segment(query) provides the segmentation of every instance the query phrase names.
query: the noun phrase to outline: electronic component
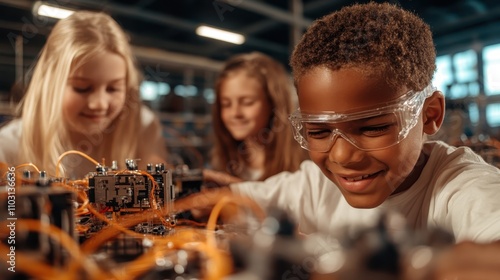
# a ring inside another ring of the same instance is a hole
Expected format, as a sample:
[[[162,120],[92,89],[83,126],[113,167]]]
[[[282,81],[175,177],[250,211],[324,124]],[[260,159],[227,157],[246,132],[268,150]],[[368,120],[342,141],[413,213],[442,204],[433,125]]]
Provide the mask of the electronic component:
[[[156,164],[154,168],[152,164],[148,164],[145,172],[137,170],[137,164],[132,160],[126,160],[127,171],[117,171],[115,170],[107,171],[105,167],[98,165],[95,172],[89,173],[89,196],[90,202],[104,205],[112,208],[115,212],[137,208],[141,209],[146,208],[150,208],[151,203],[150,199],[154,197],[159,207],[170,207],[174,200],[200,191],[203,180],[202,173],[200,169],[191,170],[184,166],[171,170],[165,169],[164,164]],[[157,188],[153,190],[155,183]],[[151,196],[152,189],[154,194]]]
[[[129,158],[126,162],[127,170],[119,171],[115,169],[117,165],[114,161],[111,170],[101,165],[96,166],[96,171],[88,173],[88,193],[89,201],[102,213],[127,213],[136,212],[147,209],[162,209],[162,213],[168,213],[165,218],[167,225],[155,221],[138,225],[133,229],[138,232],[151,234],[164,235],[176,224],[176,214],[185,217],[185,213],[176,213],[173,209],[173,203],[175,199],[181,198],[200,191],[203,180],[201,169],[191,170],[185,166],[181,166],[172,170],[166,169],[164,164],[147,164],[146,171],[137,170],[137,163]],[[90,232],[96,232],[106,225],[98,220],[90,223]]]
[[[75,220],[74,207],[75,193],[57,186],[24,185],[15,189],[15,195],[7,188],[0,188],[0,221],[5,221],[9,229],[8,234],[1,237],[1,243],[5,244],[9,248],[11,255],[10,259],[14,265],[4,261],[0,265],[0,270],[7,271],[6,265],[15,269],[15,265],[18,257],[22,254],[32,256],[36,256],[36,259],[45,263],[55,266],[61,266],[66,264],[68,253],[59,241],[53,237],[61,235],[57,232],[51,237],[49,233],[43,229],[53,232],[50,227],[55,226],[70,236],[74,237]],[[21,273],[3,273],[3,279],[11,279],[10,277],[17,279],[31,279]],[[10,199],[11,196],[15,196],[14,200]]]
[[[175,186],[175,199],[182,198],[194,193],[200,192],[203,182],[203,175],[201,169],[191,169],[186,165],[182,165],[172,170],[172,179]]]
[[[136,170],[120,171],[106,171],[99,165],[96,172],[89,174],[89,196],[90,202],[104,205],[110,207],[116,212],[123,210],[135,208],[143,209],[151,207],[151,198],[154,198],[159,207],[169,207],[175,196],[172,183],[172,174],[170,170],[159,167],[153,171],[144,172],[140,172]],[[153,191],[153,196],[150,195]]]

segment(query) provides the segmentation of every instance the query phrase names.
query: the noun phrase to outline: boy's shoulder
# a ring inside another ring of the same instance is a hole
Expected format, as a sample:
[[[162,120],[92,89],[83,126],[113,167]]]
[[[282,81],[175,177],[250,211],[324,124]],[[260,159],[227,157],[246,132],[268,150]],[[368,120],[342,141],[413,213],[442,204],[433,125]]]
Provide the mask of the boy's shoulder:
[[[453,166],[458,164],[462,167],[472,166],[479,165],[488,165],[481,156],[476,153],[470,148],[466,146],[452,146],[444,142],[440,141],[429,141],[425,143],[424,142],[423,151],[430,157],[426,165],[429,166],[429,165],[439,167]]]
[[[457,240],[491,241],[499,238],[499,227],[497,222],[500,215],[500,170],[494,166],[487,163],[477,154],[467,146],[454,147],[441,142],[431,142],[425,144],[424,148],[431,149],[429,160],[419,179],[419,184],[429,186],[427,196],[429,206],[429,222],[453,232]]]
[[[434,186],[438,189],[454,190],[476,188],[479,184],[486,188],[489,186],[496,187],[500,186],[500,170],[494,166],[485,162],[483,158],[468,147],[464,146],[455,147],[447,144],[441,141],[432,141],[424,143],[423,152],[428,154],[429,157],[420,177],[419,181],[424,184]]]

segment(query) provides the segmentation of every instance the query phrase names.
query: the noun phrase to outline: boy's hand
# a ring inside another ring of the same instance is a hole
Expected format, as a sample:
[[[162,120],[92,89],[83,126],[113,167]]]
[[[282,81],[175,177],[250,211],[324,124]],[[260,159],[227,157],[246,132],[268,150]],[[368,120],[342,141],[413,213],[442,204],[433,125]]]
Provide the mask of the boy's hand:
[[[500,279],[500,241],[486,244],[481,244],[470,242],[462,242],[452,247],[439,256],[435,267],[433,279],[440,280],[493,280]]]
[[[194,218],[199,221],[202,221],[207,219],[214,206],[223,196],[233,195],[228,187],[219,187],[221,188],[202,189],[202,192],[195,193],[179,199],[175,201],[174,206],[175,210],[179,212],[190,210]]]
[[[203,172],[203,176],[204,182],[207,187],[212,187],[213,185],[218,186],[227,186],[232,183],[243,182],[241,181],[244,181],[237,177],[228,174],[224,172],[214,171],[215,170],[204,169]]]

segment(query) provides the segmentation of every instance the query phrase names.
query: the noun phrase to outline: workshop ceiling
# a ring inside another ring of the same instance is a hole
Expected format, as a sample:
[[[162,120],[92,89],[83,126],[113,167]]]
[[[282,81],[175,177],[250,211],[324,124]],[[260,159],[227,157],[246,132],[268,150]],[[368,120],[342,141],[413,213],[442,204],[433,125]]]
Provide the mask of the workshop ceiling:
[[[313,20],[355,2],[361,3],[369,1],[325,0],[279,0],[273,1],[229,0],[184,0],[178,1],[144,0],[103,1],[93,0],[52,0],[47,2],[74,9],[104,11],[116,19],[129,34],[146,77],[150,74],[167,79],[176,79],[192,82],[199,78],[211,79],[224,60],[234,54],[252,51],[259,51],[267,54],[287,65],[291,50],[300,35]],[[426,22],[431,25],[439,54],[454,51],[476,44],[486,44],[500,41],[500,0],[459,0],[455,1],[433,0],[411,0],[409,1],[393,1],[423,17]],[[31,11],[35,1],[21,0],[0,0],[0,91],[8,93],[17,77],[23,76],[33,64],[38,53],[55,21],[34,17]],[[194,31],[200,24],[204,24],[241,33],[247,37],[245,44],[235,45],[197,36]],[[16,40],[19,36],[17,52],[22,52],[16,61]],[[299,12],[302,16],[294,16],[294,10]]]

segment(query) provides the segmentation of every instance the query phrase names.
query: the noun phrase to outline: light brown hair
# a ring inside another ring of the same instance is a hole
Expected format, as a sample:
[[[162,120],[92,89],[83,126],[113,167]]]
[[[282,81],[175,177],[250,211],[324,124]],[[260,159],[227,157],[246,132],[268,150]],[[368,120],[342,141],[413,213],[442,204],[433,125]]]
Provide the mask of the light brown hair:
[[[291,128],[288,122],[288,117],[292,110],[293,85],[289,76],[284,67],[269,56],[256,52],[244,54],[236,55],[228,60],[218,77],[215,88],[216,98],[213,108],[214,146],[212,152],[212,168],[239,177],[244,172],[245,166],[243,154],[245,149],[244,142],[235,140],[224,125],[221,116],[221,102],[220,97],[221,85],[226,78],[233,73],[243,71],[249,76],[255,78],[262,86],[271,104],[272,112],[268,127],[264,128],[261,134],[266,136],[265,155],[265,170],[260,180],[264,179],[283,171],[296,171],[307,155],[293,139]]]

